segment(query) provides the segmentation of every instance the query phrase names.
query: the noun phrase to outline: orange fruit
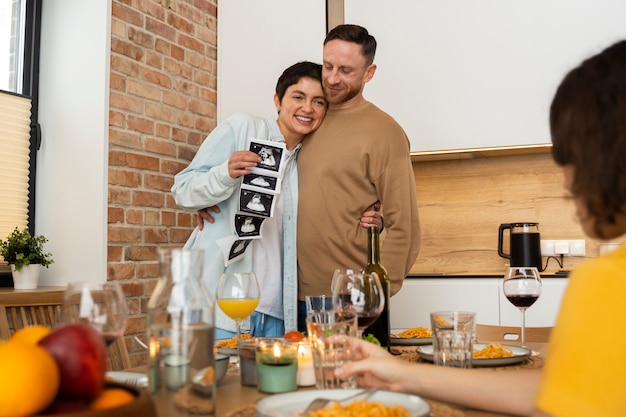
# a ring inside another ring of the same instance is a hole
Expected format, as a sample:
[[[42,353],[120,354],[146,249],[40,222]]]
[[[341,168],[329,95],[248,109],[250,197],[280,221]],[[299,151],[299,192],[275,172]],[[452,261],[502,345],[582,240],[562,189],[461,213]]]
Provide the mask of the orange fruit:
[[[35,414],[43,410],[51,404],[56,397],[60,382],[60,373],[55,360],[43,347],[12,339],[8,342],[0,345],[0,401],[0,417],[20,417]]]
[[[32,325],[17,330],[10,338],[11,341],[19,340],[33,345],[37,344],[41,339],[48,335],[52,331],[48,327],[40,325]]]
[[[103,410],[117,407],[129,403],[135,399],[134,395],[128,391],[122,388],[110,387],[112,388],[106,388],[90,403],[89,408],[92,410]]]

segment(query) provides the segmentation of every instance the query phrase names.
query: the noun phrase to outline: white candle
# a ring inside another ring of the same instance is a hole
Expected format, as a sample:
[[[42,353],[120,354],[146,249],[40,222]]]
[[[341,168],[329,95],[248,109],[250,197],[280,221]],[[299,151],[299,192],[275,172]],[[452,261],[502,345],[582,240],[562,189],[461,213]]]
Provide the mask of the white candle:
[[[297,359],[298,357],[297,380],[297,386],[311,386],[315,385],[315,374],[314,370],[312,354],[311,349],[308,343],[304,342],[300,342],[298,348]]]

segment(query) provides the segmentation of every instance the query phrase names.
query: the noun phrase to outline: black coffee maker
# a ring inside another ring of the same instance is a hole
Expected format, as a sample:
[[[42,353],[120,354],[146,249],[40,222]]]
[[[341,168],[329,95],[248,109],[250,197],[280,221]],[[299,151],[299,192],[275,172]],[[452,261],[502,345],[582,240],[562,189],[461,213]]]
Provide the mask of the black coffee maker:
[[[502,224],[499,226],[498,247],[498,255],[504,258],[510,259],[510,266],[520,266],[537,267],[538,271],[543,271],[542,265],[540,235],[538,229],[538,223],[522,222],[520,223],[514,223]],[[509,253],[504,253],[503,248],[504,234],[507,229],[509,231],[510,243]]]

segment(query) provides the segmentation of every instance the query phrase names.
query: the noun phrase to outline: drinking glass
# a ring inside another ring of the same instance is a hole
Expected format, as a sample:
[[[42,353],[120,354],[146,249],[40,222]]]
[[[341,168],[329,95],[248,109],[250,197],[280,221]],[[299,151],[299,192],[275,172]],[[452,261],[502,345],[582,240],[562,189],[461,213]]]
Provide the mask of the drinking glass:
[[[66,323],[83,322],[89,324],[101,334],[107,346],[111,345],[117,338],[123,335],[126,327],[128,313],[125,295],[120,284],[114,281],[109,281],[104,283],[92,282],[73,282],[67,285],[61,306],[60,323]]]
[[[541,294],[542,284],[537,267],[508,267],[503,280],[503,292],[507,299],[520,310],[522,314],[521,337],[521,345],[526,348],[525,337],[525,313],[528,307],[534,304]]]
[[[240,345],[241,336],[240,327],[244,319],[251,315],[259,303],[260,291],[256,276],[253,272],[237,273],[226,272],[221,274],[218,283],[216,297],[217,303],[220,308],[226,315],[234,320],[236,324],[236,330],[237,346]]]
[[[351,270],[335,272],[333,286],[333,306],[338,312],[347,311],[351,311],[357,316],[358,324],[358,332],[357,337],[362,337],[363,331],[375,321],[381,313],[384,307],[385,298],[379,278],[376,273],[367,273],[355,272]]]

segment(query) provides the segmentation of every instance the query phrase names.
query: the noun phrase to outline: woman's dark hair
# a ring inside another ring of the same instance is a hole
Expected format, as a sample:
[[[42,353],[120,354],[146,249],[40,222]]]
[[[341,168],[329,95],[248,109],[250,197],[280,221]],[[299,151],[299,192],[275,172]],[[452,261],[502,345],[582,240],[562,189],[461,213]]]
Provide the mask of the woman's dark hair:
[[[583,201],[589,213],[595,220],[595,232],[603,238],[602,225],[611,225],[615,223],[615,215],[626,211],[626,41],[621,41],[611,46],[600,53],[586,60],[567,74],[557,90],[550,109],[550,124],[553,147],[552,154],[556,163],[562,166],[571,164],[574,168],[574,176],[572,186],[572,194]]]
[[[366,65],[371,65],[374,61],[377,45],[377,41],[373,36],[369,34],[368,30],[361,26],[349,24],[343,24],[335,27],[328,33],[324,41],[324,45],[330,41],[335,40],[341,40],[355,43],[361,46],[361,53],[366,59]]]
[[[319,81],[321,86],[322,74],[322,65],[306,61],[302,61],[291,66],[284,70],[277,82],[276,89],[275,91],[279,99],[279,102],[281,102],[289,86],[299,83],[301,78],[308,77]]]

